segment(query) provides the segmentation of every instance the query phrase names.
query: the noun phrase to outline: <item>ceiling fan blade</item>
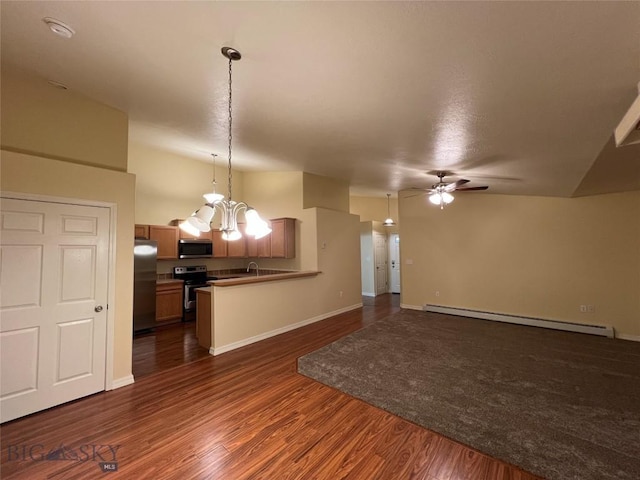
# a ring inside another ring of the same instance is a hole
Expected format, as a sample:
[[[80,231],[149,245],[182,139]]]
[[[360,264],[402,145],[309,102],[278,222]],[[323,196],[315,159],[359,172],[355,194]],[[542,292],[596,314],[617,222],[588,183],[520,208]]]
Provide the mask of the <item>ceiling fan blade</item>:
[[[479,186],[477,187],[469,187],[458,189],[455,190],[457,191],[475,191],[486,190],[490,187],[486,186]]]
[[[430,192],[427,190],[425,190],[419,193],[415,193],[410,195],[403,196],[402,198],[410,198],[418,196],[425,195]]]
[[[454,182],[445,186],[444,191],[449,192],[459,189],[457,188],[469,182],[470,181],[466,179],[461,179]]]

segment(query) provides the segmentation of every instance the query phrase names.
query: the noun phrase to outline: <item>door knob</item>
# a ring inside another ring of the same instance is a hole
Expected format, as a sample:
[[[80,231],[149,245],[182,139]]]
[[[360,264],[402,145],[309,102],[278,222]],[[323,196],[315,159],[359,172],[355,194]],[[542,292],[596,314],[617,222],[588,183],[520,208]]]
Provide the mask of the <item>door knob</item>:
[[[103,308],[101,305],[97,305],[94,309],[94,311],[99,313],[100,312],[104,309]]]

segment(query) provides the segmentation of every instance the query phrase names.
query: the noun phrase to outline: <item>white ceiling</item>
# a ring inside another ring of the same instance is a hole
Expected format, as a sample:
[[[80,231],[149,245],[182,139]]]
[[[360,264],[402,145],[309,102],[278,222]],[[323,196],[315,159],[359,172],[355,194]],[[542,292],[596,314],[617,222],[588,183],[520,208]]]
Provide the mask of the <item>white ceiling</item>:
[[[640,189],[640,144],[616,149],[610,145],[611,133],[637,95],[640,78],[640,2],[245,2],[1,1],[2,68],[22,68],[129,113],[131,139],[208,161],[212,150],[226,159],[228,62],[219,52],[225,44],[238,49],[244,57],[233,65],[234,137],[234,166],[242,170],[299,170],[349,180],[356,194],[382,194],[406,188],[431,186],[437,180],[426,171],[446,169],[473,181],[468,186],[487,184],[491,193],[567,196]],[[41,19],[49,16],[69,24],[77,33],[69,40],[53,35]]]

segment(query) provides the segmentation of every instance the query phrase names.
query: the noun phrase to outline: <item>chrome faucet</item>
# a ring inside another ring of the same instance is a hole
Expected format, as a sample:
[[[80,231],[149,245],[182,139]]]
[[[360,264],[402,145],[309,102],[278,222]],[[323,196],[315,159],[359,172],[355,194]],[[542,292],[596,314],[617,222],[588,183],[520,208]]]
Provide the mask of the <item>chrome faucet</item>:
[[[248,273],[250,270],[252,265],[255,265],[256,275],[257,276],[259,276],[259,268],[257,263],[252,261],[248,264],[247,271]]]

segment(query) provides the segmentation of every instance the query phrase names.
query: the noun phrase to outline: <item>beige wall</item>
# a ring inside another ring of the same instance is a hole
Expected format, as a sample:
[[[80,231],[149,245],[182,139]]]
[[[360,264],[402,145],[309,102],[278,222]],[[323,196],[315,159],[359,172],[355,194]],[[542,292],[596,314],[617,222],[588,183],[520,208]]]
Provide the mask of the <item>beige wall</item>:
[[[128,172],[136,175],[136,205],[135,209],[136,223],[144,224],[167,225],[174,219],[184,219],[203,205],[205,201],[202,194],[212,192],[213,166],[212,161],[203,161],[150,147],[145,145],[130,143],[129,148]],[[218,160],[216,164],[216,192],[227,195],[227,183],[228,172],[224,161]],[[233,197],[237,200],[243,200],[243,173],[233,170]]]
[[[371,221],[364,222],[360,222],[360,238],[361,260],[361,273],[362,295],[375,296],[376,291],[375,284],[375,262],[373,236],[373,226]]]
[[[345,305],[361,303],[360,252],[360,243],[359,239],[360,223],[357,216],[344,212],[318,208],[317,213],[317,233],[318,269],[323,272],[318,292],[324,309],[333,310]]]
[[[317,232],[314,239],[316,247],[317,267],[322,273],[314,277],[228,287],[214,287],[212,298],[214,345],[216,349],[228,350],[230,346],[244,344],[248,339],[254,341],[279,331],[285,331],[301,324],[322,319],[339,312],[352,309],[361,305],[360,284],[360,273],[359,222],[357,217],[344,212],[316,208],[304,210],[304,225],[314,224]],[[311,255],[314,249],[310,248],[307,253]],[[315,229],[306,227],[310,231]]]
[[[126,173],[127,163],[128,119],[124,113],[96,102],[69,90],[61,90],[51,86],[44,79],[3,68],[1,91],[2,110],[1,115],[1,179],[0,188],[4,191],[114,203],[117,209],[115,256],[115,304],[110,306],[114,311],[115,325],[113,353],[114,367],[112,380],[126,382],[131,375],[132,341],[133,263],[134,177]]]
[[[589,324],[611,325],[622,335],[640,336],[640,192],[633,192],[568,199],[556,198],[492,195],[488,194],[459,196],[454,204],[442,210],[427,205],[418,197],[400,200],[400,222],[402,275],[402,304],[417,306],[431,304]],[[578,309],[581,304],[595,305],[595,313],[581,313]]]
[[[310,208],[317,207],[349,212],[349,184],[347,181],[306,173],[304,173],[303,180],[303,208]]]
[[[286,217],[297,218],[302,208],[303,191],[302,172],[245,172],[243,178],[243,186],[245,195],[242,199],[256,209],[264,219]]]
[[[115,328],[113,357],[114,361],[113,380],[126,379],[131,373],[132,344],[133,260],[134,190],[134,177],[126,173],[59,161],[19,153],[1,151],[1,189],[5,192],[27,193],[114,203],[117,207],[115,274],[116,285],[114,294],[115,302],[110,308],[114,308]]]
[[[387,217],[389,211],[396,225],[392,227],[385,227],[386,233],[397,233],[399,221],[398,210],[398,202],[397,198],[390,198],[389,203],[389,208],[387,208],[387,198],[355,196],[350,196],[350,213],[360,216],[360,221],[374,221],[383,222]]]
[[[122,171],[127,171],[128,118],[125,113],[101,104],[70,90],[63,90],[48,84],[45,79],[20,72],[15,72],[3,67],[2,71],[1,100],[2,107],[0,120],[2,125],[0,141],[2,150],[12,151]]]

